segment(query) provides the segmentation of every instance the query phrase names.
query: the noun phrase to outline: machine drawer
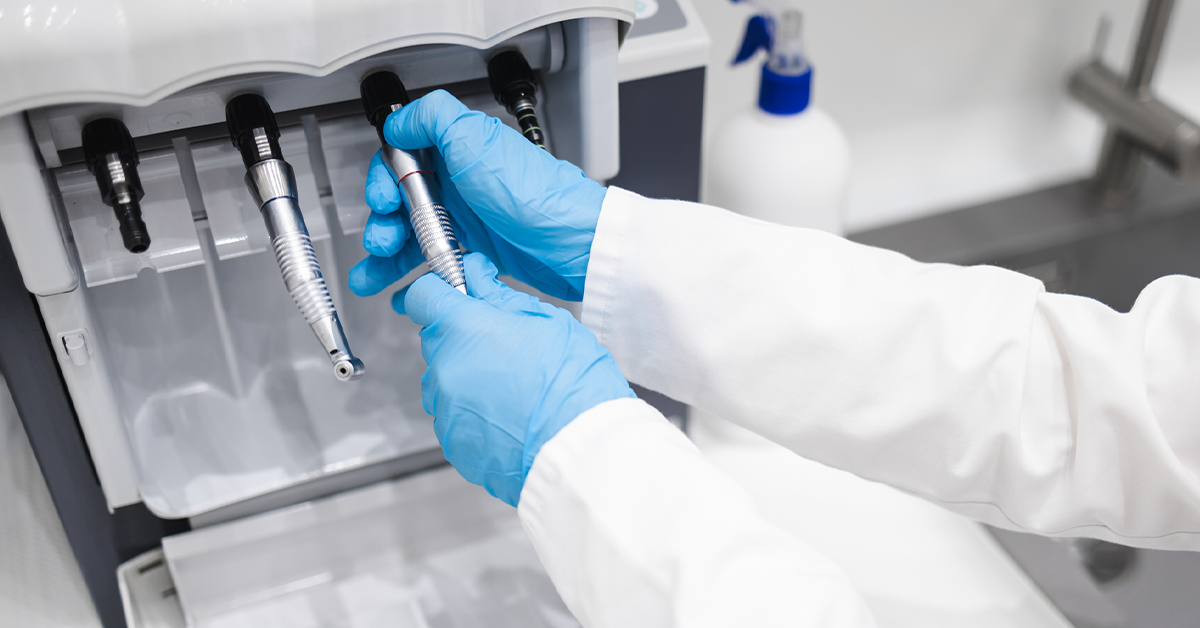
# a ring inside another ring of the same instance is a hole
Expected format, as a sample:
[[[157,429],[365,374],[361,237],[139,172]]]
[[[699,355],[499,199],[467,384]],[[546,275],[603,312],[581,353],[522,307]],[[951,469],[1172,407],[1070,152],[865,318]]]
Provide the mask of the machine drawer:
[[[515,510],[462,479],[452,468],[446,466],[416,475],[165,538],[162,547],[124,563],[118,571],[129,628],[329,627],[388,628],[482,627],[563,628],[579,625],[561,601],[520,525]]]

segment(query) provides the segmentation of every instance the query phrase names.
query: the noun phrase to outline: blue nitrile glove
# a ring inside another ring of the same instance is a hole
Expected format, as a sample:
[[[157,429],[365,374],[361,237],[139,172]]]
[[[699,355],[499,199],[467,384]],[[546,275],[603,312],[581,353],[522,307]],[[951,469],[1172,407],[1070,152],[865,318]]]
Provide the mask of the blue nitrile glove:
[[[401,149],[437,148],[436,166],[445,205],[450,214],[460,243],[468,250],[485,253],[502,271],[547,294],[567,300],[581,301],[592,241],[606,189],[568,162],[557,159],[496,119],[469,109],[448,93],[438,89],[389,115],[383,132],[388,143]],[[362,240],[370,256],[350,270],[350,287],[360,297],[378,293],[421,263],[419,247],[399,209],[401,202],[395,176],[376,153],[369,168],[365,194],[372,211]]]
[[[469,297],[457,291],[435,275],[425,274],[393,297],[393,306],[423,327],[420,337],[427,369],[422,378],[422,408],[435,417],[434,430],[449,462],[470,482],[483,486],[490,494],[516,507],[527,475],[540,448],[570,421],[598,404],[618,398],[635,397],[609,351],[599,344],[594,334],[565,311],[510,288],[497,280],[497,269],[483,254],[473,253],[463,258]]]

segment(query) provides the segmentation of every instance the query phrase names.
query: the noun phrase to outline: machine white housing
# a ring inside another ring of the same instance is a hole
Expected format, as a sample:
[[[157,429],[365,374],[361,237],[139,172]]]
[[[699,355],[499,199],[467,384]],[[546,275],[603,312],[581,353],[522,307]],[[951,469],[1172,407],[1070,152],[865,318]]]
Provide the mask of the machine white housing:
[[[383,67],[398,73],[412,96],[445,87],[469,105],[511,122],[487,89],[486,61],[497,48],[518,48],[542,78],[538,107],[553,153],[578,165],[594,179],[606,180],[618,172],[617,47],[633,20],[634,0],[420,0],[201,2],[165,3],[154,0],[109,0],[70,6],[40,1],[0,10],[0,209],[26,288],[35,296],[110,510],[141,502],[163,519],[189,518],[194,528],[227,521],[367,484],[441,461],[429,418],[421,409],[419,379],[423,369],[415,327],[389,310],[389,293],[363,300],[344,290],[347,270],[365,254],[358,239],[369,211],[361,197],[366,168],[379,143],[358,102],[360,78]],[[261,218],[243,187],[244,168],[225,131],[224,104],[246,90],[263,94],[279,117],[283,154],[296,170],[303,213],[351,344],[369,371],[359,382],[339,383],[281,282]],[[124,250],[114,217],[82,161],[80,130],[89,120],[106,116],[123,120],[137,143],[145,194],[141,207],[153,244],[141,255]]]

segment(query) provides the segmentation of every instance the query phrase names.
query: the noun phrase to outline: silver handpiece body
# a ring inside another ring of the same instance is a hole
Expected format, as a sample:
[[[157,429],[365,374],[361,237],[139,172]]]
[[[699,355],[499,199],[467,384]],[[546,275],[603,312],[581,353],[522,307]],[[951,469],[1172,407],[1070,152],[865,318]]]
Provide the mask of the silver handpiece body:
[[[465,279],[460,248],[440,195],[436,174],[424,165],[433,163],[428,149],[408,151],[395,148],[385,142],[382,151],[382,158],[398,179],[402,199],[408,210],[414,233],[430,270],[460,292],[466,293]]]
[[[248,166],[245,178],[246,186],[263,217],[281,273],[286,288],[333,364],[335,377],[343,382],[360,378],[365,371],[363,363],[352,354],[314,251],[297,199],[297,187],[293,169],[285,160],[271,157]],[[266,132],[256,128],[252,132],[264,145]]]
[[[245,184],[264,220],[281,273],[286,288],[333,364],[335,377],[343,382],[358,379],[364,372],[364,366],[351,352],[317,258],[299,206],[295,176],[291,167],[284,159],[278,141],[280,135],[274,114],[265,98],[253,93],[236,96],[226,104],[226,121],[232,142],[239,152],[246,169]]]

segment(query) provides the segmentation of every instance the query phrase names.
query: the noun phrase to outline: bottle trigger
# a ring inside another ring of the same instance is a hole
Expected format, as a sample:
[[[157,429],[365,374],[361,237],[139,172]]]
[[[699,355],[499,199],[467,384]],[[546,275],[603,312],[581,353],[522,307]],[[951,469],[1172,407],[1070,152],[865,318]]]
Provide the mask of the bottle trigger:
[[[739,64],[748,60],[761,49],[770,50],[771,42],[771,28],[770,17],[765,15],[756,15],[748,21],[745,34],[740,48],[734,60],[733,65]]]

